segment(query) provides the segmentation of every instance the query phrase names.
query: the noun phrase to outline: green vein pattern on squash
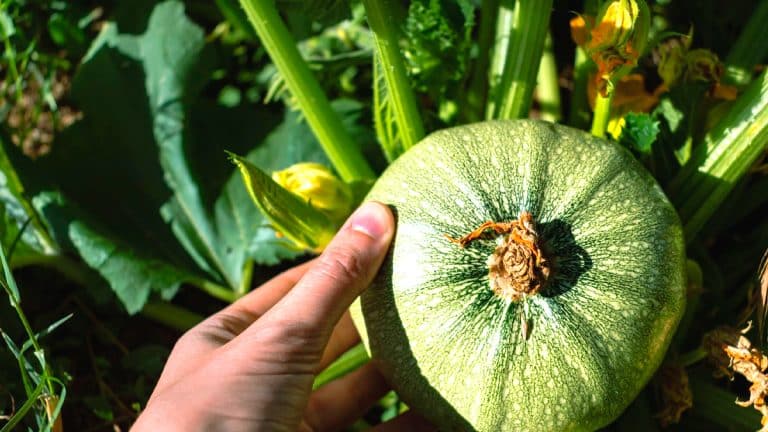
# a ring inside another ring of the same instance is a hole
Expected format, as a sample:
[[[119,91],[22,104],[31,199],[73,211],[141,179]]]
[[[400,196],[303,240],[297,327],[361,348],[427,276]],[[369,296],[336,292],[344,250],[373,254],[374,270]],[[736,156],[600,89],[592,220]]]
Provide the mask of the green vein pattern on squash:
[[[660,364],[684,309],[685,253],[679,217],[656,182],[624,148],[575,129],[532,120],[481,122],[433,133],[392,164],[379,179],[366,199],[388,203],[397,215],[397,230],[392,248],[373,284],[352,307],[352,315],[371,357],[405,402],[444,430],[593,430],[612,422],[640,392]],[[512,222],[525,211],[533,216],[541,250],[553,267],[541,291],[513,300],[495,293],[490,286],[488,260],[505,235],[485,235],[461,247],[447,239],[463,237],[485,222]]]

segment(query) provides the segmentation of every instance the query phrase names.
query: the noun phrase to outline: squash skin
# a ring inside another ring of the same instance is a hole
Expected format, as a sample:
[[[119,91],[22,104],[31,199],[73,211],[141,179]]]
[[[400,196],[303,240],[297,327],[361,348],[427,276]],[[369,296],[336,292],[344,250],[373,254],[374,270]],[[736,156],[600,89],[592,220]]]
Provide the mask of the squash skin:
[[[581,431],[598,429],[612,422],[639,393],[661,363],[685,307],[685,258],[682,231],[677,214],[655,181],[625,149],[575,129],[532,120],[481,122],[433,133],[392,164],[375,184],[366,199],[388,203],[397,215],[397,230],[390,252],[373,283],[352,306],[352,316],[369,353],[390,384],[410,406],[443,430]],[[463,249],[444,238],[464,236],[485,221],[512,221],[524,210],[531,212],[539,227],[545,250],[556,263],[554,278],[543,292],[515,303],[497,297],[490,291],[486,261],[496,243],[492,240],[477,240]]]

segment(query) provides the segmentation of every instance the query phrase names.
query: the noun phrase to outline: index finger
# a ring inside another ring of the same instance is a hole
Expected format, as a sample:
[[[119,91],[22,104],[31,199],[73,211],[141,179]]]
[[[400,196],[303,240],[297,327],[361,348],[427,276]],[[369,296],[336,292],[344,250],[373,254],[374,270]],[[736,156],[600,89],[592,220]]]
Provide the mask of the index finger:
[[[394,217],[387,207],[379,203],[369,202],[360,207],[349,219],[325,250],[290,292],[255,323],[242,333],[241,337],[247,345],[254,346],[253,342],[265,343],[264,337],[277,342],[285,339],[286,332],[300,336],[294,343],[306,342],[311,338],[313,350],[322,350],[327,342],[333,328],[354,299],[369,285],[383,260],[394,232]]]
[[[348,220],[333,240],[312,266],[296,285],[264,318],[300,313],[302,321],[308,326],[322,329],[329,333],[353,301],[371,282],[383,260],[394,232],[394,217],[387,207],[379,203],[369,202],[360,207]]]

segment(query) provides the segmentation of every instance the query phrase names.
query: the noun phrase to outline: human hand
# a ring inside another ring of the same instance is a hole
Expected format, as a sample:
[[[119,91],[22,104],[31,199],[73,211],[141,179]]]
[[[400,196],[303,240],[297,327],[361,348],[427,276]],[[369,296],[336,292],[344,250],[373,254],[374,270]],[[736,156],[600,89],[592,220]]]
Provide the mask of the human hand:
[[[382,262],[394,231],[394,217],[384,205],[369,202],[360,207],[348,220],[320,257],[287,271],[271,280],[184,334],[176,344],[145,409],[133,427],[132,431],[254,431],[318,431],[337,430],[354,421],[390,389],[371,362],[357,370],[312,392],[312,385],[316,374],[360,340],[346,309],[370,283]],[[377,427],[376,431],[429,430],[430,425],[411,411]]]

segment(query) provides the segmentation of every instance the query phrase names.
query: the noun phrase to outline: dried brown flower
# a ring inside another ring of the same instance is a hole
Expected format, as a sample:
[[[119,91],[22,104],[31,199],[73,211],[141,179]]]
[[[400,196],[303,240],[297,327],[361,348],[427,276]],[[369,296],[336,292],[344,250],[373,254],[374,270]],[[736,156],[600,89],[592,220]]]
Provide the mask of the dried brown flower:
[[[766,372],[768,368],[768,358],[758,349],[753,346],[751,342],[745,335],[751,328],[750,322],[742,331],[732,327],[721,327],[706,334],[703,341],[704,348],[708,351],[710,360],[716,367],[715,376],[733,378],[735,373],[742,375],[751,383],[749,400],[735,402],[739,405],[745,407],[753,406],[762,416],[760,432],[768,432],[768,407],[765,400],[768,395],[768,376]]]

